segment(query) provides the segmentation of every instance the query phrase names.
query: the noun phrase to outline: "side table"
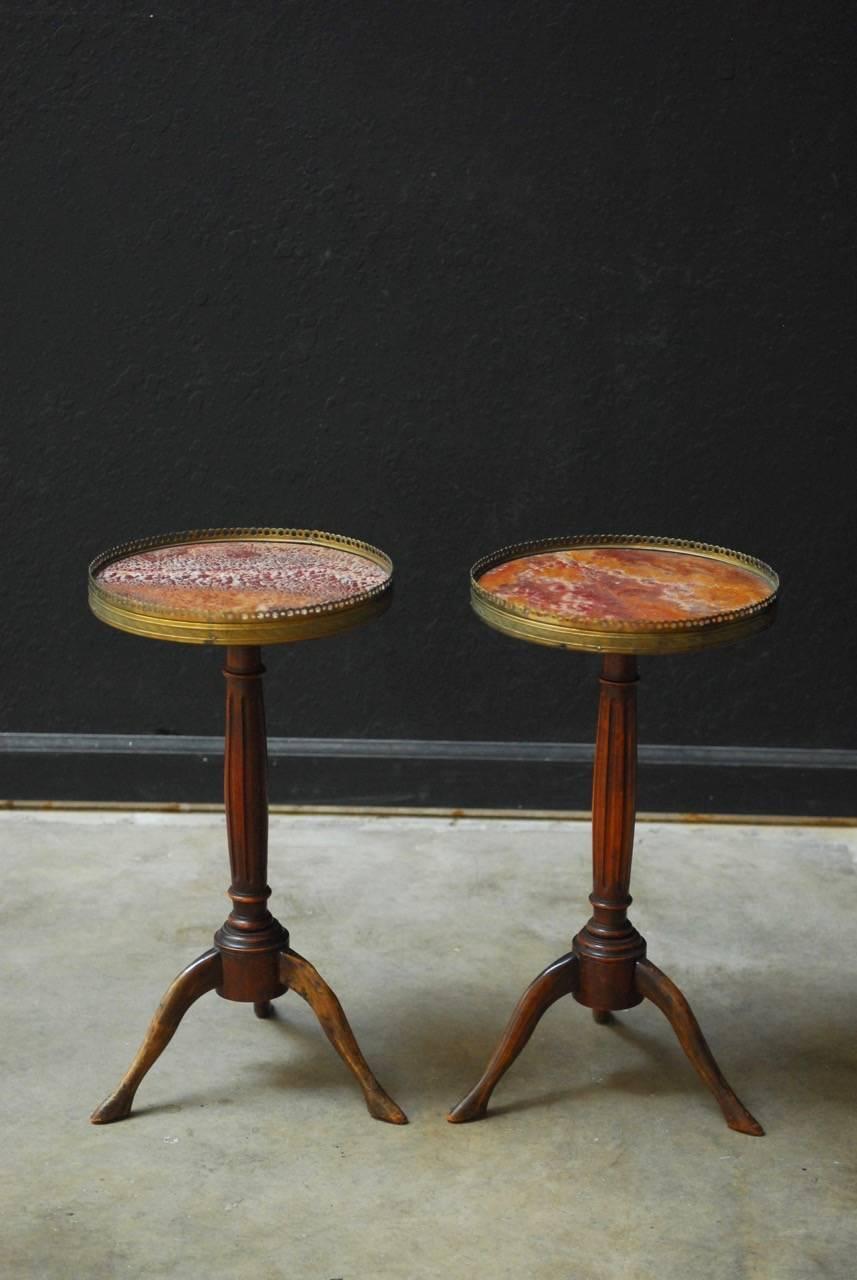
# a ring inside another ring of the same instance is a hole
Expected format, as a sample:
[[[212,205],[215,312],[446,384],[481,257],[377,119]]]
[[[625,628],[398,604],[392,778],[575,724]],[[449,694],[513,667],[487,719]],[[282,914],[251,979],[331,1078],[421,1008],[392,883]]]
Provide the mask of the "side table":
[[[649,998],[666,1016],[688,1058],[719,1104],[730,1128],[759,1137],[764,1131],[734,1093],[719,1069],[684,994],[647,958],[645,940],[627,918],[636,806],[636,703],[637,655],[689,651],[747,636],[772,623],[779,584],[775,572],[755,558],[707,544],[672,539],[609,535],[550,540],[509,546],[479,561],[471,572],[471,601],[476,614],[492,628],[533,643],[602,653],[592,800],[593,868],[592,917],[573,940],[571,951],[546,968],[523,994],[480,1080],[447,1117],[454,1124],[484,1117],[493,1089],[527,1043],[544,1011],[566,993],[592,1010],[597,1023],[611,1022],[612,1011],[628,1009]]]
[[[269,1017],[273,999],[292,989],[311,1006],[329,1040],[359,1082],[372,1117],[395,1124],[407,1123],[406,1115],[381,1087],[363,1056],[336,995],[309,962],[290,947],[289,932],[268,911],[267,858],[268,819],[266,733],[262,683],[261,645],[297,641],[336,633],[380,615],[391,601],[392,563],[384,553],[360,541],[316,531],[261,528],[194,531],[134,541],[97,556],[89,570],[89,602],[94,613],[106,623],[133,634],[170,641],[225,646],[226,712],[224,791],[231,876],[232,911],[214,937],[214,946],[183,970],[169,988],[151,1022],[139,1052],[117,1088],[92,1114],[93,1123],[110,1123],[128,1116],[139,1084],[166,1047],[191,1004],[212,989],[227,1000],[252,1003],[257,1017]]]

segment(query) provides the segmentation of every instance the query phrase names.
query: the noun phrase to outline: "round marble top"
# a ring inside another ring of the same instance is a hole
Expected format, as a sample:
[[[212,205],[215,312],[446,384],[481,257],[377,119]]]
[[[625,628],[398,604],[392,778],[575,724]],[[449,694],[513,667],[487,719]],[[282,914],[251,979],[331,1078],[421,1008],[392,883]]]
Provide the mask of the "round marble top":
[[[131,544],[98,558],[90,570],[90,601],[101,619],[136,633],[213,643],[255,643],[299,636],[277,634],[283,631],[317,635],[340,626],[318,628],[317,622],[376,599],[389,588],[393,565],[383,553],[353,539],[306,531],[203,531]],[[262,627],[259,640],[248,639],[248,632]]]
[[[486,622],[521,637],[568,647],[642,652],[700,647],[758,629],[761,616],[772,607],[778,586],[776,575],[765,565],[739,553],[704,544],[655,539],[592,538],[518,547],[483,560],[473,570],[474,604]],[[528,620],[535,629],[527,634]]]

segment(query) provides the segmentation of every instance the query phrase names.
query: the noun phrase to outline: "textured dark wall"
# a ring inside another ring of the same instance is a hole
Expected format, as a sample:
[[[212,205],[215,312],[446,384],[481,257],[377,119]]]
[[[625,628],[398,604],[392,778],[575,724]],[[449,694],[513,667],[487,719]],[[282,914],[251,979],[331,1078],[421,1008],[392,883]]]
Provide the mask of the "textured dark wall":
[[[853,13],[846,3],[394,3],[367,5],[314,2],[246,6],[2,5],[3,290],[6,316],[3,442],[7,523],[2,730],[217,733],[222,723],[220,680],[212,653],[124,637],[91,619],[85,605],[84,565],[96,550],[139,534],[215,524],[305,524],[362,536],[387,548],[398,565],[398,600],[383,621],[344,637],[269,653],[269,724],[275,735],[591,740],[595,660],[513,643],[489,632],[469,615],[465,571],[475,556],[511,540],[561,532],[638,530],[724,542],[768,559],[784,578],[783,607],[775,630],[735,648],[645,663],[641,730],[651,742],[855,747],[855,705],[842,682],[855,649],[853,361]]]

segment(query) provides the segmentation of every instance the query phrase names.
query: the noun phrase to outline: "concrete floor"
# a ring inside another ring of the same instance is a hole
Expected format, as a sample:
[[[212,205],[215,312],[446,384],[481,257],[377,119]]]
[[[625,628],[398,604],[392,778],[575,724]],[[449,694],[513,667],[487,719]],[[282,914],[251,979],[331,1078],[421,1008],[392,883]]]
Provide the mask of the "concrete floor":
[[[282,998],[277,1019],[261,1023],[243,1006],[204,996],[141,1087],[131,1121],[90,1127],[86,1116],[125,1071],[162,991],[178,969],[206,947],[225,913],[227,869],[219,816],[8,812],[0,815],[3,897],[1,1275],[7,1280],[134,1278],[250,1280],[523,1280],[849,1280],[857,1274],[857,999],[853,974],[857,829],[642,824],[638,832],[632,917],[648,938],[650,956],[684,987],[727,1076],[769,1132],[761,1140],[733,1133],[687,1064],[663,1017],[648,1004],[601,1028],[570,998],[555,1005],[497,1091],[489,1119],[450,1127],[444,1113],[477,1078],[523,986],[563,950],[584,918],[589,869],[589,828],[576,822],[280,817],[272,821],[270,871],[274,910],[337,991],[374,1070],[411,1116],[408,1128],[371,1120],[354,1083],[296,996]]]

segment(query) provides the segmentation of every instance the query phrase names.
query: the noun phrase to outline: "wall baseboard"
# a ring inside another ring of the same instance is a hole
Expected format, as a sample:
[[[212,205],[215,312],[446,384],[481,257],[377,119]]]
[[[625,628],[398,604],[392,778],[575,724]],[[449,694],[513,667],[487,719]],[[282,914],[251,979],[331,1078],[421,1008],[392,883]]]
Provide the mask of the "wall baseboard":
[[[278,803],[563,810],[588,808],[593,744],[392,739],[272,738],[269,743],[271,801]],[[223,741],[216,736],[0,732],[0,797],[9,800],[46,800],[148,802],[216,802],[220,797]],[[857,751],[813,748],[644,744],[640,746],[640,807],[652,811],[800,815],[842,817],[857,813]]]
[[[268,744],[269,758],[426,760],[567,763],[591,763],[593,755],[593,744],[502,741],[324,738],[270,738]],[[166,755],[223,756],[223,739],[213,736],[141,734],[129,735],[82,733],[0,733],[0,754]],[[681,766],[713,765],[733,768],[754,767],[790,769],[857,770],[857,750],[742,746],[695,746],[676,744],[640,744],[639,753],[640,763]]]

